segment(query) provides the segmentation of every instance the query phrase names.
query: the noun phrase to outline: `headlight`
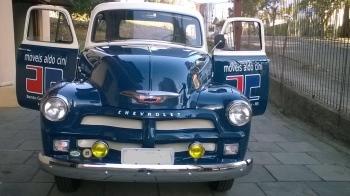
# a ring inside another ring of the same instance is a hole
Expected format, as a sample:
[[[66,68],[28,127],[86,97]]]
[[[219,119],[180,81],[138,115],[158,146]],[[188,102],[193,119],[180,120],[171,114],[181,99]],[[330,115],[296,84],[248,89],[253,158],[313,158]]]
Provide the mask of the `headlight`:
[[[51,121],[60,121],[64,119],[68,112],[68,104],[65,98],[63,97],[50,97],[42,102],[41,107],[41,111],[46,118]]]
[[[250,104],[244,101],[232,101],[228,106],[226,113],[227,117],[231,124],[235,125],[236,126],[242,126],[246,124],[251,120],[252,114],[252,110]]]

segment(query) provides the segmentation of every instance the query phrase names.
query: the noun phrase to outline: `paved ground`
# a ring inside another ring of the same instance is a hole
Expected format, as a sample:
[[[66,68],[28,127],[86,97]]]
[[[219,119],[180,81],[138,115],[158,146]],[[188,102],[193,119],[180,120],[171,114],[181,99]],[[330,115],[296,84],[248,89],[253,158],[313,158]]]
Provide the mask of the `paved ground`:
[[[348,149],[333,143],[329,144],[326,139],[314,136],[315,132],[300,122],[283,116],[273,106],[269,105],[267,114],[253,119],[253,127],[247,156],[254,158],[255,164],[252,172],[248,175],[236,180],[234,187],[228,193],[219,193],[211,192],[205,183],[119,183],[84,181],[80,189],[73,194],[66,195],[149,195],[159,195],[163,196],[170,195],[251,195],[255,196],[266,195],[286,196],[291,195],[297,195],[346,196],[350,195],[350,156],[345,153]],[[37,154],[42,149],[40,137],[38,112],[20,108],[0,108],[0,195],[4,196],[23,195],[48,195],[52,196],[64,195],[57,190],[52,176],[38,169]]]

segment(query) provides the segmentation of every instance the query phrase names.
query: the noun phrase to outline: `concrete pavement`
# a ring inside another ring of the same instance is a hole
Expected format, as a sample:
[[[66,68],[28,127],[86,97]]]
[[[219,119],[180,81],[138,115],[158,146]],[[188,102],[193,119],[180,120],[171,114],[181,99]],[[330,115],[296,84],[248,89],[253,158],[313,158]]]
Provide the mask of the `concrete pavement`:
[[[52,176],[40,170],[37,163],[37,153],[42,150],[40,133],[39,112],[20,108],[0,108],[0,195],[6,196],[21,195],[47,195],[51,196],[62,195],[152,195],[159,195],[163,196],[172,195],[233,195],[237,196],[244,195],[251,195],[258,196],[262,195],[281,196],[295,195],[346,196],[350,195],[350,162],[349,149],[318,135],[316,131],[297,120],[287,118],[280,114],[274,106],[269,105],[265,115],[253,118],[252,131],[248,148],[247,157],[253,157],[255,162],[252,172],[247,176],[237,179],[232,189],[225,193],[211,192],[206,183],[128,183],[83,181],[80,188],[77,192],[69,194],[63,194],[58,191]]]

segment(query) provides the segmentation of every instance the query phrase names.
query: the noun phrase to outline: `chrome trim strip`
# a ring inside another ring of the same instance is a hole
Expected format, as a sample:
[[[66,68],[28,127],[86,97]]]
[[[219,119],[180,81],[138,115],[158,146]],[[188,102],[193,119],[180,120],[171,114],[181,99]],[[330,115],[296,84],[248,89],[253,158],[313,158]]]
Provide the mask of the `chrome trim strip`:
[[[188,151],[188,147],[189,147],[191,143],[189,142],[187,143],[180,143],[162,144],[155,144],[154,148],[170,148],[174,149],[174,152],[181,152]],[[216,151],[216,144],[214,143],[201,143],[205,149],[205,151],[211,152]]]
[[[174,152],[183,152],[188,151],[188,147],[192,143],[189,142],[185,143],[181,143],[161,144],[155,144],[154,148],[170,148],[174,149]],[[124,148],[142,148],[141,144],[125,143],[124,143],[105,141],[108,145],[110,150],[111,149],[121,151],[123,147]],[[93,139],[81,139],[77,140],[77,145],[81,148],[91,148],[94,143],[99,140]],[[216,144],[214,143],[200,143],[204,146],[205,150],[211,152],[216,151]]]
[[[93,115],[91,116],[86,116],[82,119],[81,124],[82,125],[97,125],[114,127],[119,128],[138,129],[142,129],[142,122],[141,120],[137,120],[124,118],[113,117],[105,116],[101,116]]]
[[[45,156],[41,153],[38,155],[40,168],[49,173],[54,175],[71,178],[87,180],[112,181],[152,182],[198,182],[215,181],[232,179],[246,175],[251,171],[253,164],[253,159],[247,159],[243,161],[212,165],[142,165],[120,164],[105,164],[101,163],[97,164],[82,164],[59,160]]]
[[[156,120],[156,129],[159,131],[177,130],[192,129],[215,129],[215,125],[212,121],[203,119],[182,119],[178,120]],[[83,125],[94,125],[107,126],[119,128],[138,129],[142,129],[142,121],[140,120],[124,118],[104,116],[92,115],[90,116],[85,116],[82,120],[80,124]]]
[[[212,121],[208,120],[200,119],[182,119],[180,120],[160,120],[156,121],[156,130],[162,131],[169,130],[174,130],[193,129],[215,129],[215,126]]]
[[[121,143],[115,142],[103,141],[106,142],[108,145],[110,150],[111,149],[121,151],[122,148],[141,148],[141,144],[125,143]],[[77,142],[78,146],[82,148],[91,148],[94,143],[99,140],[91,139],[79,139]]]

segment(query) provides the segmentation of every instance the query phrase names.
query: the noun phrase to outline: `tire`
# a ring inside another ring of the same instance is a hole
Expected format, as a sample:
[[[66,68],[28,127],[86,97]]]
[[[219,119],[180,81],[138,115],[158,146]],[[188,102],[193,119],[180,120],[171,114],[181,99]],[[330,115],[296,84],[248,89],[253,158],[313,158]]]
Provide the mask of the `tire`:
[[[234,179],[230,179],[230,180],[217,181],[209,182],[209,185],[212,190],[218,192],[225,192],[231,189],[233,185],[234,181]]]
[[[59,191],[63,193],[67,193],[76,191],[79,188],[80,184],[80,180],[76,179],[68,178],[57,176],[55,176],[55,179],[56,185]]]

